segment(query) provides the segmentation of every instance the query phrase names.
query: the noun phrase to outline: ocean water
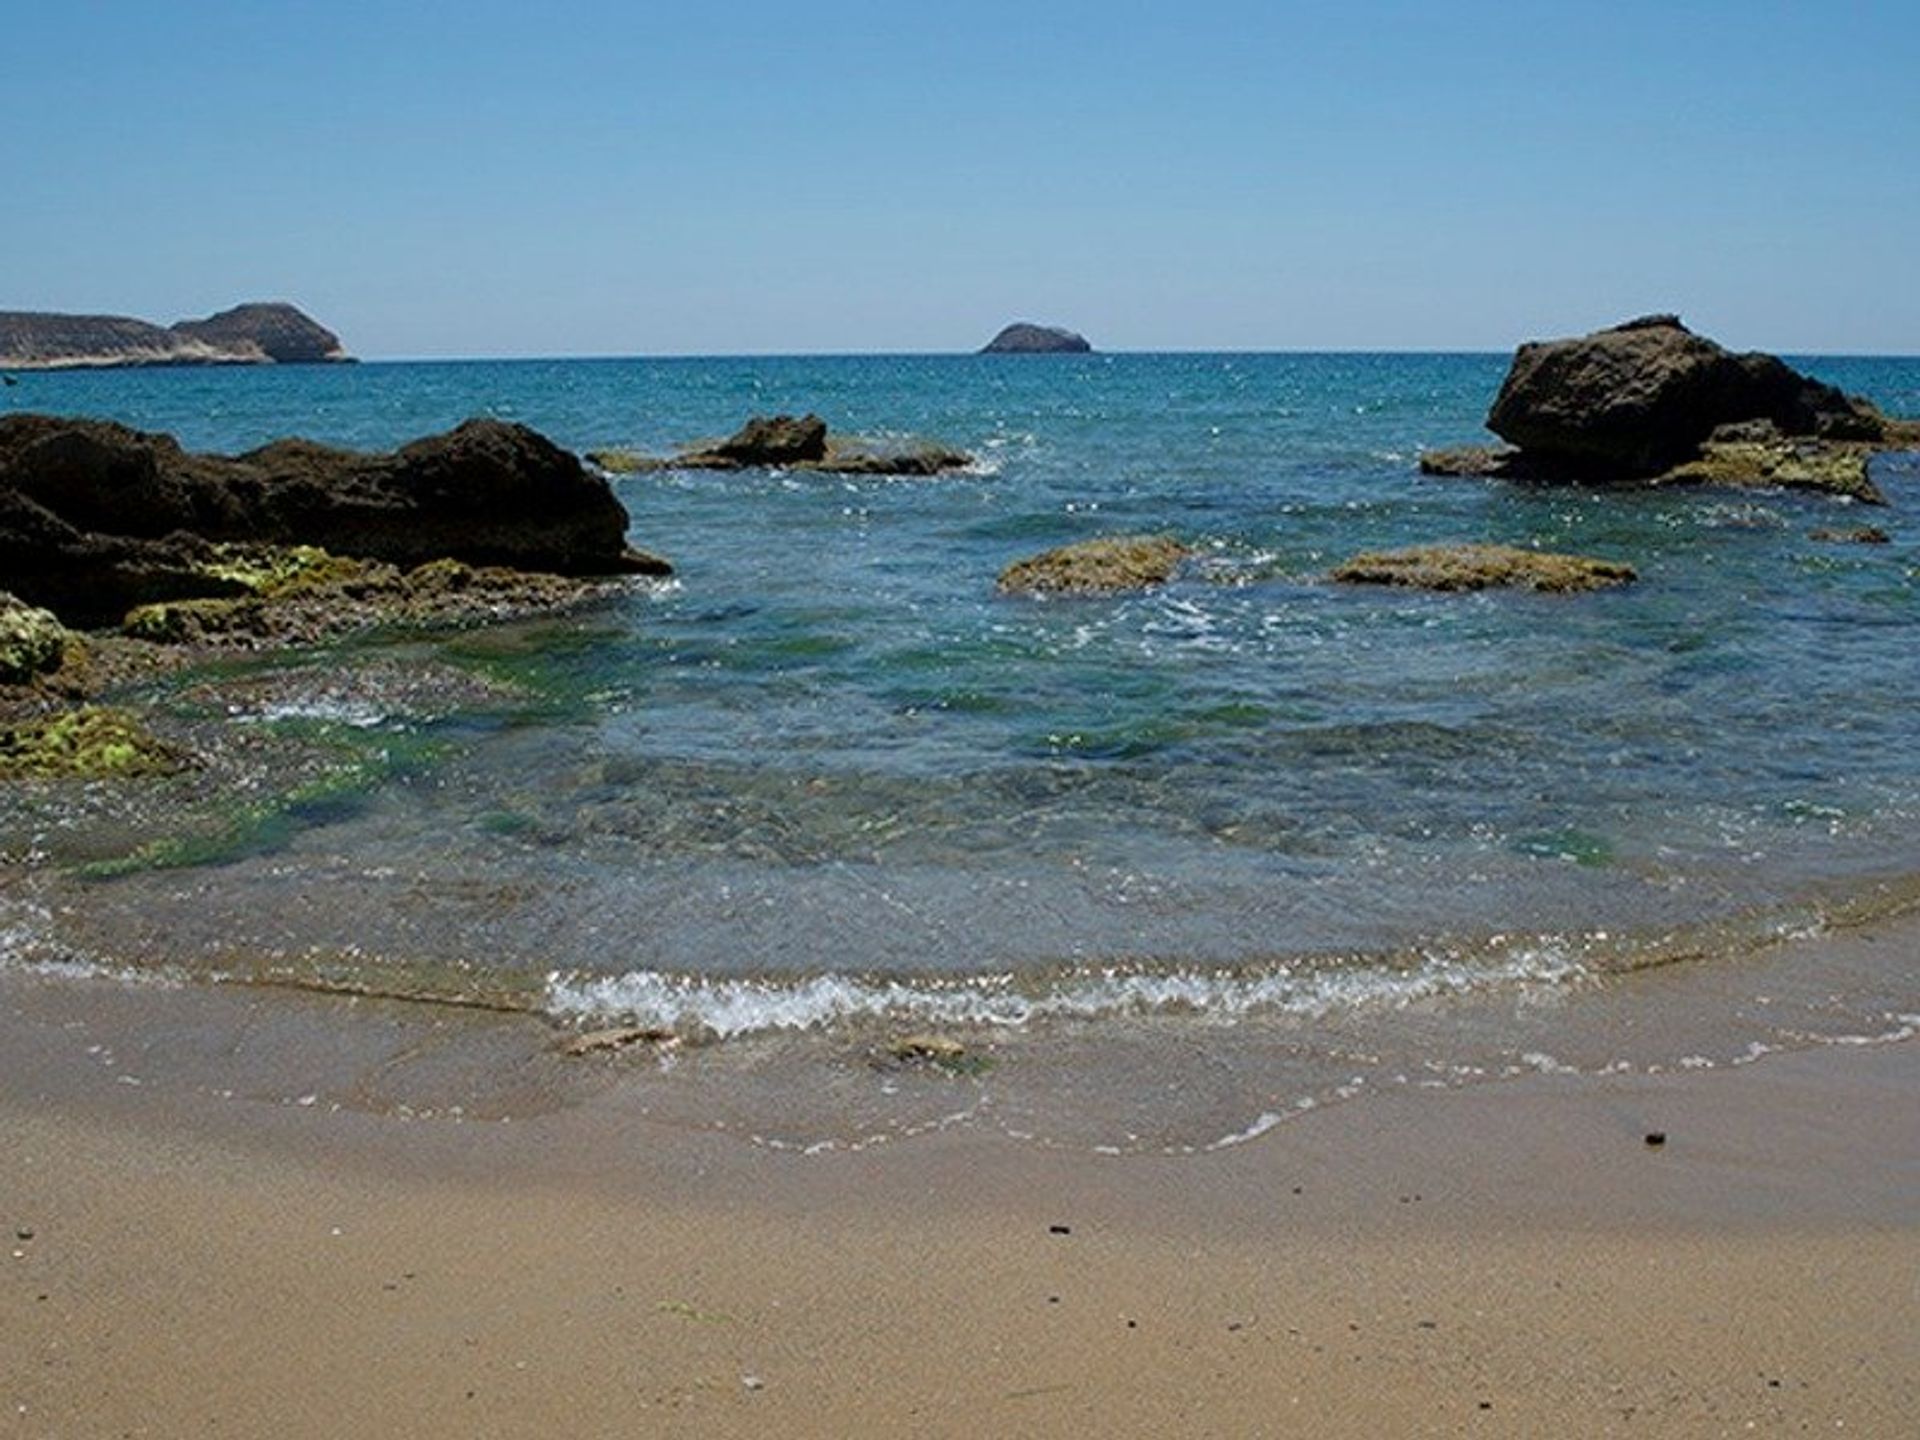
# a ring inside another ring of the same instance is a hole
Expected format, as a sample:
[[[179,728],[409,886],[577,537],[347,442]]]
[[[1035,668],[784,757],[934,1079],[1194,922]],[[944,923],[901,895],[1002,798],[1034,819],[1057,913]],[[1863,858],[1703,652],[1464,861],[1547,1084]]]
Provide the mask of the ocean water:
[[[382,448],[483,413],[527,422],[568,446],[656,449],[730,431],[747,413],[816,410],[840,433],[939,438],[978,457],[967,472],[924,480],[670,471],[614,479],[639,545],[671,557],[678,575],[577,614],[450,636],[387,636],[168,677],[140,695],[212,758],[190,777],[128,788],[18,787],[0,797],[0,953],[38,972],[239,979],[498,1006],[582,1025],[625,1020],[671,1028],[694,1045],[637,1084],[675,1114],[714,1114],[712,1075],[727,1074],[738,1128],[793,1144],[899,1131],[996,1106],[1004,1128],[1119,1146],[1212,1144],[1383,1076],[1447,1078],[1560,1064],[1554,1044],[1592,1068],[1746,1056],[1804,1035],[1891,1035],[1920,1008],[1910,961],[1806,980],[1806,1002],[1761,1013],[1708,984],[1684,1024],[1637,1022],[1632,1044],[1581,1029],[1622,1003],[1624,978],[1687,955],[1709,968],[1909,894],[1920,867],[1920,467],[1900,456],[1875,462],[1888,511],[1788,493],[1557,490],[1418,476],[1419,449],[1479,439],[1503,355],[1176,355],[483,362],[25,375],[0,404],[108,417],[229,452],[289,434]],[[1433,540],[1495,540],[1630,560],[1640,582],[1594,596],[1442,595],[1331,586],[1324,572],[1356,551]],[[1045,602],[996,596],[997,571],[1034,550],[1105,533],[1171,531],[1200,552],[1176,583],[1141,596]],[[995,1072],[935,1083],[846,1063],[891,1032],[949,1027],[992,1055]],[[1897,413],[1920,414],[1920,359],[1806,358],[1797,363]],[[1888,546],[1821,544],[1809,530],[1872,522],[1893,533]],[[1021,1067],[1057,1076],[1046,1106],[1018,1088]]]

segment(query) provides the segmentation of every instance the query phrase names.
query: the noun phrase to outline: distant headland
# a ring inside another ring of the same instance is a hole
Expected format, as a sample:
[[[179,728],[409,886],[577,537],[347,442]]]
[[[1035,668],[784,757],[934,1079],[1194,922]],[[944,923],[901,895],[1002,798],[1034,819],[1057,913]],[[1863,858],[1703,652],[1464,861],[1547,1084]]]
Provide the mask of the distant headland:
[[[290,304],[282,302],[245,303],[201,320],[186,320],[167,327],[128,317],[0,310],[0,370],[33,370],[132,366],[338,363],[351,361],[338,336]]]
[[[1065,328],[1039,325],[1027,322],[1016,322],[1005,326],[979,353],[983,354],[1088,353],[1094,348],[1085,337]]]

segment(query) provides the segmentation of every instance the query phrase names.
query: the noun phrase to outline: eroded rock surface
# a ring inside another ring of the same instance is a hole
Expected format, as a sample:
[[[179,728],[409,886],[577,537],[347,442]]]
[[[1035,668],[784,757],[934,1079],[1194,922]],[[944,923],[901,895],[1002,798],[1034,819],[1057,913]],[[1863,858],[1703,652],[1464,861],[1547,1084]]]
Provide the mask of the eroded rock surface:
[[[1167,582],[1190,551],[1188,547],[1166,534],[1101,537],[1052,549],[1009,565],[998,577],[998,589],[1005,594],[1099,595],[1143,589]]]

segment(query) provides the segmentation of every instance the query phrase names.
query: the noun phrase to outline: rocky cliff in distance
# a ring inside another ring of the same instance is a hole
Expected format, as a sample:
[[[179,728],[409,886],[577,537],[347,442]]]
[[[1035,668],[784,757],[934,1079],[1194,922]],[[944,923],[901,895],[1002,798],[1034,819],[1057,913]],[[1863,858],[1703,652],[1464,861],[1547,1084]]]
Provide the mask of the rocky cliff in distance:
[[[247,303],[208,318],[164,327],[130,317],[0,311],[0,370],[21,370],[131,366],[342,362],[350,360],[338,337],[289,303]]]
[[[173,333],[223,349],[243,353],[250,347],[256,348],[272,363],[329,363],[349,360],[339,337],[290,304],[282,302],[257,302],[240,305],[203,320],[177,322],[172,328]]]
[[[980,351],[984,354],[1088,353],[1094,349],[1085,337],[1067,329],[1024,322],[1016,322],[1005,327]]]

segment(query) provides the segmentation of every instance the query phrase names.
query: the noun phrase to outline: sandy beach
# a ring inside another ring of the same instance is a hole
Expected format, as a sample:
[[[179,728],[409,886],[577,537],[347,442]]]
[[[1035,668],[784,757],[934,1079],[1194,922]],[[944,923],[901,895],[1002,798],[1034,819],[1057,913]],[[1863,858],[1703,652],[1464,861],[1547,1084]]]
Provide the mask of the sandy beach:
[[[468,1124],[203,1098],[116,1082],[61,1028],[27,1017],[15,977],[3,1012],[0,1215],[9,1243],[0,1298],[0,1392],[6,1433],[24,1435],[857,1435],[861,1434],[1576,1435],[1907,1434],[1920,1407],[1920,1044],[1830,1045],[1728,1070],[1519,1081],[1373,1098],[1303,1116],[1250,1144],[1208,1155],[1099,1157],[956,1130],[851,1153],[806,1157],[635,1118],[612,1091],[546,1115]],[[1913,947],[1911,919],[1868,938]]]

